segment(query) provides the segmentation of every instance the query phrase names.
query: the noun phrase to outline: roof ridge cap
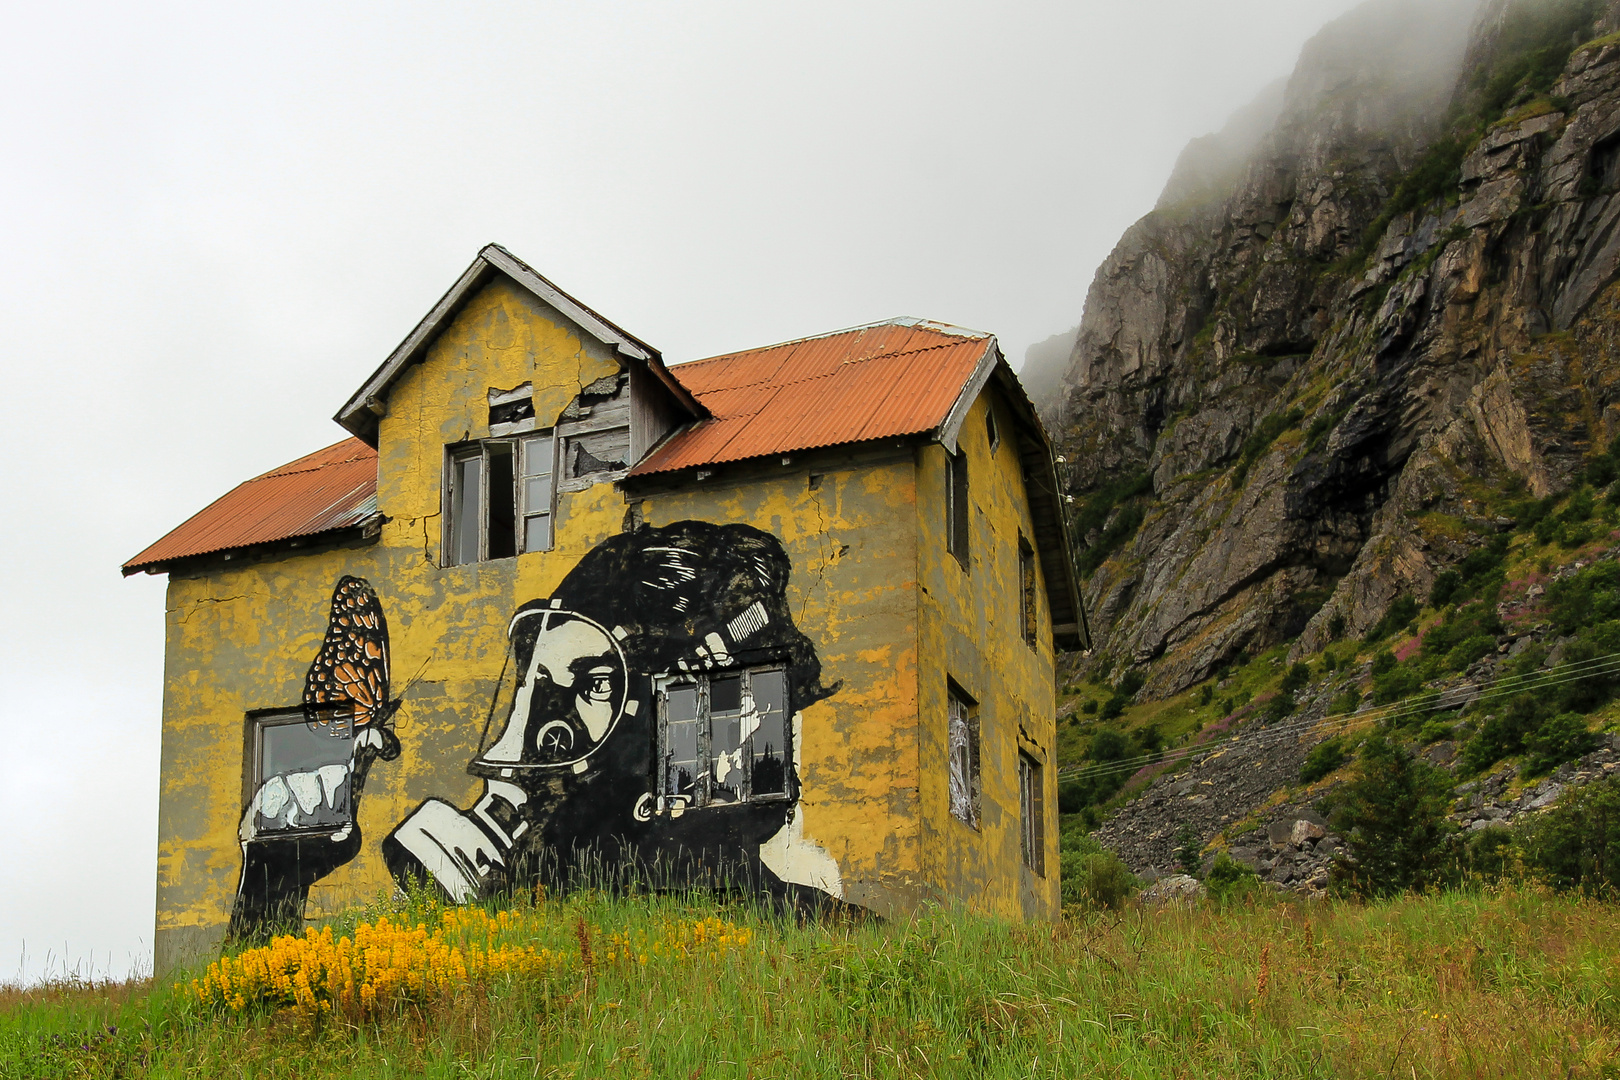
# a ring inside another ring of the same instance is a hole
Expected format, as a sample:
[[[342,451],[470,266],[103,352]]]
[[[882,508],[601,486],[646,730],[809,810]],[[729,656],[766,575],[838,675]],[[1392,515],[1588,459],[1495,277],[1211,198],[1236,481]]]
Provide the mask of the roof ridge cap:
[[[910,316],[897,316],[891,318],[749,348],[734,350],[730,352],[668,365],[671,370],[730,359],[751,353],[760,353],[837,336],[888,326],[900,326],[927,330],[937,333],[976,339],[986,339],[995,336],[988,332],[974,330],[934,320]]]

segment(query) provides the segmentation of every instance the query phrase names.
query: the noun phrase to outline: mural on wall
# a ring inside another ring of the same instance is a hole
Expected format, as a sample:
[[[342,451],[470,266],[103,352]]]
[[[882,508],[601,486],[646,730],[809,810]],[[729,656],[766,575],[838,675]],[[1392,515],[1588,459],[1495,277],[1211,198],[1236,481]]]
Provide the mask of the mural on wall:
[[[823,686],[815,646],[796,628],[785,598],[791,563],[776,537],[746,525],[687,521],[613,536],[589,552],[547,598],[522,604],[509,622],[507,657],[470,772],[484,780],[484,793],[468,810],[429,798],[387,837],[382,851],[395,880],[430,879],[457,903],[537,880],[563,886],[581,869],[612,870],[630,865],[674,883],[730,884],[795,900],[842,896],[836,862],[802,835],[793,755],[801,710],[838,690]]]
[[[242,871],[231,921],[231,934],[241,936],[300,915],[311,884],[354,857],[361,845],[356,809],[372,761],[394,760],[401,746],[389,723],[401,702],[390,697],[390,655],[387,623],[375,591],[366,580],[345,575],[335,586],[325,638],[305,677],[301,712],[254,718],[252,777],[255,789],[241,820]]]

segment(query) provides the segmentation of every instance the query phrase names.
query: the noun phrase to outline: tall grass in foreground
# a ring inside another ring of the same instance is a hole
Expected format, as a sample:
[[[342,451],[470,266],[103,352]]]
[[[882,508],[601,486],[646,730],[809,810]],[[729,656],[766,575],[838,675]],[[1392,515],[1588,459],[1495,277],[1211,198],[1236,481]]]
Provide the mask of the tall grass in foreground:
[[[373,1008],[312,1010],[270,995],[228,1002],[209,992],[203,971],[148,987],[46,988],[0,995],[0,1076],[253,1077],[755,1077],[933,1076],[1186,1077],[1599,1077],[1620,1075],[1620,910],[1603,902],[1515,885],[1496,891],[1399,898],[1375,904],[1250,901],[1248,905],[1081,915],[1057,925],[1015,926],[959,913],[938,913],[903,924],[857,923],[798,926],[758,911],[699,899],[573,897],[481,915],[452,914],[442,940],[545,958],[377,998]],[[333,945],[386,917],[393,933],[446,927],[446,912],[419,902],[406,911],[359,912],[333,928]]]

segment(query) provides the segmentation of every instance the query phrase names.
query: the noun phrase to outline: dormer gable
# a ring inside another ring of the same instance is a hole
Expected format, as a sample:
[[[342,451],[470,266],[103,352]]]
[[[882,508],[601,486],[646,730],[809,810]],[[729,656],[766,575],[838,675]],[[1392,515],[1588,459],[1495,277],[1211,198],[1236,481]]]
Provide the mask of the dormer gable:
[[[486,245],[456,282],[336,414],[335,421],[374,449],[378,444],[380,420],[387,414],[390,397],[402,376],[428,356],[434,343],[454,322],[468,304],[498,280],[524,292],[561,317],[582,337],[605,347],[619,365],[629,393],[632,453],[642,454],[677,426],[710,415],[697,399],[666,370],[659,351],[625,331],[562,290],[504,248],[494,243]],[[492,424],[524,419],[521,386],[508,389],[489,387]],[[596,386],[583,388],[587,392],[604,390]],[[544,417],[540,423],[549,424],[555,417]]]

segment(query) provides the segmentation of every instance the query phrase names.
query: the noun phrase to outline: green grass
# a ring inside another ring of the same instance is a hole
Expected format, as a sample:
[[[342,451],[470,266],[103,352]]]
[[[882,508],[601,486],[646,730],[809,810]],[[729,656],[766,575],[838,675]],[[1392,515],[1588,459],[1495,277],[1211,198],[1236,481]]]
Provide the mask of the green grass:
[[[1082,914],[1054,925],[1021,926],[943,911],[911,922],[797,926],[752,911],[692,901],[580,898],[558,905],[601,928],[633,931],[665,917],[713,914],[754,926],[754,940],[743,950],[651,964],[602,964],[537,984],[517,980],[391,1009],[375,1022],[312,1025],[285,1013],[222,1017],[198,1010],[178,984],[12,991],[0,998],[0,1077],[692,1077],[1057,1077],[1613,1076],[1620,1063],[1620,943],[1612,904],[1515,886],[1500,890],[1408,897],[1366,906],[1347,902],[1289,904],[1254,898],[1222,906]]]

